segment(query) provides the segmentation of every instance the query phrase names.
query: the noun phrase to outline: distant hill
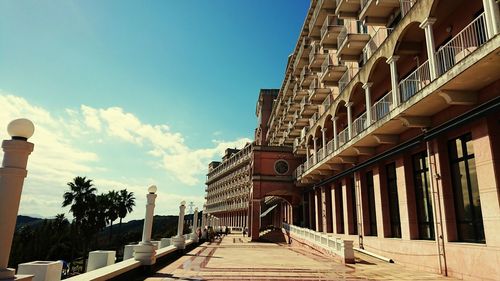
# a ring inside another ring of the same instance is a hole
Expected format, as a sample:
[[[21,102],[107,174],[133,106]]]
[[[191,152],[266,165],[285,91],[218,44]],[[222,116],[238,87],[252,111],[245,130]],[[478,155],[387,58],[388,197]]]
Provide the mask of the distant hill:
[[[43,221],[43,219],[39,218],[32,217],[28,216],[18,215],[20,216],[17,216],[16,226],[16,230],[24,226],[28,226],[27,225],[31,226],[35,226]]]

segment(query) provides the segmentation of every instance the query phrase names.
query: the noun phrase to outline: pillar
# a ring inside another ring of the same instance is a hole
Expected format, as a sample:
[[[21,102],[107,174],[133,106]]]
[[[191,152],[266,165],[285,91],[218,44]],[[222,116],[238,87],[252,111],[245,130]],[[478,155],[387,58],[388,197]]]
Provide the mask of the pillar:
[[[319,227],[320,222],[320,218],[321,214],[317,211],[319,210],[320,199],[318,195],[318,193],[316,189],[314,189],[314,203],[315,217],[315,231],[319,231],[320,229],[320,225]]]
[[[347,111],[348,133],[348,138],[346,141],[346,142],[351,139],[353,135],[352,132],[352,121],[353,123],[352,116],[352,107],[353,103],[352,102],[348,102],[345,106],[347,107]]]
[[[141,262],[142,265],[151,265],[156,262],[155,249],[154,245],[151,242],[151,236],[153,220],[156,195],[157,187],[153,185],[148,188],[146,210],[143,228],[142,241],[134,249],[134,259]]]
[[[15,270],[7,268],[13,239],[24,179],[27,175],[26,169],[28,157],[33,150],[34,145],[26,140],[33,135],[34,127],[30,120],[23,119],[19,119],[10,123],[8,127],[8,131],[13,140],[3,140],[2,145],[4,156],[2,166],[0,169],[0,225],[2,230],[0,232],[0,279],[10,279],[14,278]]]
[[[327,206],[326,199],[326,188],[327,187],[323,186],[321,188],[321,202],[322,206],[321,210],[322,210],[321,214],[322,232],[326,233],[327,231],[327,217],[326,204]]]
[[[317,162],[317,139],[316,136],[313,140],[313,149],[314,147],[313,156],[314,156],[313,159],[313,164],[316,164]]]
[[[500,13],[498,7],[498,5],[495,0],[482,0],[483,4],[485,13],[486,25],[487,26],[488,38],[492,38],[499,32],[500,28]]]
[[[337,150],[338,148],[338,136],[336,120],[339,118],[337,117],[332,117],[333,129],[334,145],[334,150]]]
[[[182,201],[179,207],[178,229],[177,236],[173,237],[172,239],[172,243],[176,248],[181,250],[185,249],[185,239],[183,235],[184,221],[185,205],[185,201]],[[215,219],[213,222],[214,226],[215,224]]]
[[[431,80],[435,80],[438,76],[438,71],[435,52],[435,45],[433,32],[432,27],[436,20],[435,18],[427,18],[425,21],[420,24],[420,28],[424,29],[426,41],[426,46],[429,64],[430,76]]]
[[[373,83],[369,82],[367,82],[362,86],[365,91],[365,98],[366,112],[366,116],[367,128],[373,122],[372,119],[372,106],[370,89]]]
[[[326,158],[327,152],[326,134],[326,128],[322,128],[322,141],[323,149],[323,153],[322,157],[325,158]]]
[[[193,216],[193,230],[191,238],[195,243],[198,242],[198,236],[197,232],[198,226],[198,208],[195,208]]]
[[[310,165],[309,161],[310,157],[310,153],[308,144],[306,142],[305,148],[306,146],[306,164],[308,168]]]
[[[393,55],[386,61],[390,66],[391,83],[393,108],[395,108],[400,105],[399,104],[399,97],[398,76],[397,67],[396,63],[399,58],[399,56],[395,56]]]
[[[261,205],[260,199],[252,199],[251,204],[251,221],[250,234],[252,241],[256,241],[259,239],[260,221],[260,203]]]

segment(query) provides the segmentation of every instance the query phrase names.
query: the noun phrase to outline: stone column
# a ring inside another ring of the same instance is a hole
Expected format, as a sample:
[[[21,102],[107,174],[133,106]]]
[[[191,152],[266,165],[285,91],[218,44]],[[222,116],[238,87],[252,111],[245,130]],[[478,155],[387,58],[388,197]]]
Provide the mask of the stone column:
[[[157,188],[154,184],[148,188],[146,209],[145,218],[144,222],[143,229],[142,241],[135,247],[134,252],[134,259],[140,261],[144,265],[153,265],[156,261],[155,250],[154,246],[151,242],[151,235],[153,220],[156,195]]]
[[[322,128],[322,137],[323,153],[323,158],[326,158],[327,153],[327,149],[325,148],[327,148],[326,137],[326,128]]]
[[[352,133],[352,107],[353,103],[352,102],[348,102],[346,105],[347,111],[348,134],[348,138],[346,141],[346,142],[352,139],[353,134]]]
[[[198,208],[195,208],[193,216],[193,230],[191,238],[196,244],[198,241],[198,237],[197,233],[198,225]]]
[[[396,63],[399,58],[399,56],[394,56],[394,55],[385,61],[390,65],[391,82],[392,94],[393,109],[400,105],[399,104],[399,97],[398,76],[397,67]]]
[[[488,38],[492,38],[499,32],[500,28],[500,15],[498,7],[498,5],[495,0],[482,0],[485,13],[486,24],[487,26]]]
[[[362,86],[365,91],[365,97],[366,113],[366,117],[367,127],[373,122],[372,117],[372,113],[371,96],[370,89],[373,83],[369,82],[367,82]]]
[[[337,126],[336,122],[338,119],[338,117],[332,117],[333,129],[334,146],[334,150],[337,150],[338,148],[338,137]]]
[[[0,280],[14,278],[15,270],[7,268],[13,239],[24,179],[27,175],[26,169],[28,158],[34,147],[34,144],[27,141],[34,133],[34,127],[32,122],[26,119],[18,119],[11,122],[8,126],[8,132],[12,139],[3,141],[2,146],[4,153],[3,163],[0,169],[0,270]]]
[[[420,28],[424,29],[426,41],[426,46],[429,64],[430,76],[431,80],[435,80],[438,76],[438,70],[436,60],[435,49],[435,45],[432,27],[436,20],[435,18],[427,18],[425,21],[420,24]]]
[[[309,162],[310,154],[310,153],[308,144],[306,142],[305,148],[306,146],[306,162],[308,168],[310,164]]]
[[[260,221],[260,199],[252,199],[251,204],[251,222],[250,233],[252,241],[255,241],[259,239]]]
[[[320,198],[318,198],[318,193],[315,189],[314,191],[314,201],[315,219],[315,231],[320,231],[320,225],[321,214],[319,211]]]
[[[317,138],[315,138],[317,137],[313,138],[313,150],[314,148],[313,155],[314,155],[313,160],[313,164],[316,164],[317,162]]]
[[[326,198],[326,187],[324,186],[322,186],[320,190],[321,194],[321,206],[322,206],[321,210],[321,214],[322,232],[326,233],[327,231],[328,233],[327,220],[327,212],[326,205],[327,207]]]
[[[181,249],[181,250],[185,249],[185,239],[183,235],[184,221],[185,207],[186,209],[185,202],[186,201],[182,201],[180,206],[179,209],[178,228],[177,236],[173,237],[172,239],[172,243],[177,249]]]

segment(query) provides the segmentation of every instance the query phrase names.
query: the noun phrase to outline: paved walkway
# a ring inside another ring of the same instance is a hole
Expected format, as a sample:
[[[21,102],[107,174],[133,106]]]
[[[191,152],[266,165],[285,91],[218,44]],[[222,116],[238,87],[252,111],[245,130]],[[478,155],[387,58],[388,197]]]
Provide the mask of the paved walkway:
[[[235,235],[230,235],[215,243],[206,243],[196,248],[176,261],[157,272],[155,276],[146,279],[146,281],[177,280],[306,280],[454,280],[435,274],[410,270],[400,265],[386,263],[364,255],[357,257],[358,262],[354,265],[342,265],[330,258],[310,249],[304,248],[292,247],[286,244],[266,243],[251,243],[248,238]]]

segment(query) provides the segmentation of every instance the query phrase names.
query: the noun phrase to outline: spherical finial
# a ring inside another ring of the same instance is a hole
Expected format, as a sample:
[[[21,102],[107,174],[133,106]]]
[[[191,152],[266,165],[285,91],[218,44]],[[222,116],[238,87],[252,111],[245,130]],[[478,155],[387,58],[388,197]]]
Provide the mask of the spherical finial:
[[[8,134],[13,138],[11,139],[17,139],[26,140],[30,138],[34,133],[35,128],[33,124],[30,120],[23,118],[19,119],[17,119],[10,122],[7,127]]]
[[[153,194],[157,192],[157,187],[156,185],[152,185],[148,188],[148,192],[151,194]]]
[[[181,203],[182,206],[186,205],[186,203],[187,202],[183,201]]]

